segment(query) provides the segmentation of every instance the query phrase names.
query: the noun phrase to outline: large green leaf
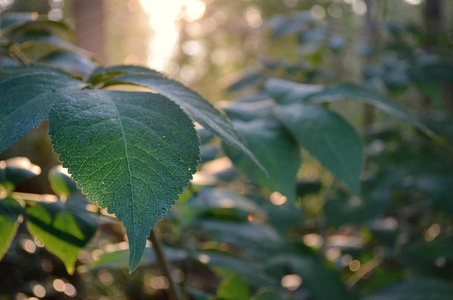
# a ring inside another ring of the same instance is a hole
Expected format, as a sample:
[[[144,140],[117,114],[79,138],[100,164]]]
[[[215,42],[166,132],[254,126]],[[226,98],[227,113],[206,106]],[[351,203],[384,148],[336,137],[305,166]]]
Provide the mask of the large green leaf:
[[[52,73],[40,73],[26,74],[0,82],[0,152],[8,148],[28,132],[42,123],[47,117],[50,109],[54,103],[57,96],[68,92],[81,89],[85,84],[72,78]]]
[[[27,227],[31,234],[39,239],[49,251],[53,253],[62,260],[69,274],[74,272],[76,260],[80,251],[89,241],[96,231],[97,227],[97,220],[91,216],[84,206],[86,199],[82,198],[70,198],[65,202],[43,203],[37,203],[32,207],[27,210]]]
[[[153,70],[141,67],[133,66],[116,66],[104,69],[100,68],[95,71],[91,79],[94,84],[103,79],[111,79],[104,83],[105,86],[120,84],[130,84],[142,86],[153,90],[167,97],[179,105],[193,120],[198,122],[206,129],[211,131],[220,137],[225,142],[241,150],[249,156],[261,168],[260,164],[244,143],[227,118],[226,118],[211,104],[199,94],[180,83],[165,76]]]
[[[50,114],[50,132],[55,151],[59,154],[64,167],[68,168],[74,179],[89,199],[114,214],[125,224],[131,252],[129,268],[132,272],[140,261],[150,230],[175,201],[196,170],[199,157],[199,140],[192,122],[178,106],[164,96],[150,93],[90,90],[69,94],[59,99]]]
[[[11,242],[17,230],[19,223],[17,222],[19,217],[23,212],[23,207],[18,201],[10,197],[4,199],[0,199],[0,261],[8,249]]]
[[[291,132],[302,147],[303,147],[325,167],[349,187],[356,195],[360,195],[360,175],[363,164],[363,149],[362,144],[355,130],[343,118],[336,114],[319,106],[296,103],[294,104],[276,106],[276,112],[278,116]]]
[[[291,135],[280,122],[274,119],[258,119],[248,122],[234,121],[234,126],[244,138],[249,148],[268,171],[269,176],[266,176],[254,163],[251,159],[238,150],[225,144],[223,146],[225,152],[239,170],[253,180],[262,185],[267,187],[273,191],[278,191],[284,195],[293,203],[297,201],[296,192],[296,188],[297,172],[301,164],[301,158],[298,144]]]

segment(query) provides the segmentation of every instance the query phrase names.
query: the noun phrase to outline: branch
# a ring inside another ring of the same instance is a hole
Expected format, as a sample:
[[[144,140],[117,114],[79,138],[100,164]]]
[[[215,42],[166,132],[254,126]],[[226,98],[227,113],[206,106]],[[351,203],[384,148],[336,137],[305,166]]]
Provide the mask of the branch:
[[[152,247],[154,250],[157,260],[160,264],[161,270],[166,278],[167,278],[169,282],[169,286],[168,293],[170,299],[175,300],[182,300],[181,292],[172,278],[168,262],[166,259],[162,245],[159,240],[155,234],[154,229],[151,229],[150,238],[152,243]]]

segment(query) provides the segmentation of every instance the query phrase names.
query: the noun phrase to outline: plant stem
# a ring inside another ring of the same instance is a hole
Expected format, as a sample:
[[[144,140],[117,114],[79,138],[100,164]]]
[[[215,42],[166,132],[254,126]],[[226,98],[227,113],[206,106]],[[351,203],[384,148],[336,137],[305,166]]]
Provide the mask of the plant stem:
[[[363,266],[346,281],[346,285],[349,289],[350,288],[354,287],[363,277],[372,271],[380,265],[383,261],[383,257],[382,256],[378,256],[373,258],[373,259],[362,265]]]
[[[183,300],[179,289],[173,279],[170,270],[168,262],[166,259],[162,245],[156,235],[153,228],[152,230],[151,228],[150,237],[155,254],[158,262],[165,277],[167,277],[169,284],[168,294],[170,299],[175,300]]]

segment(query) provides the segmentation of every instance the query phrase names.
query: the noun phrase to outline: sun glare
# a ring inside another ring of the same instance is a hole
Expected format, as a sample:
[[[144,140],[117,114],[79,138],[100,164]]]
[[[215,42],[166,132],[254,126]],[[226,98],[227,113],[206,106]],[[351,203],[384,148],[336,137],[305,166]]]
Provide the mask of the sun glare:
[[[206,4],[200,0],[140,0],[142,7],[149,16],[150,29],[154,32],[148,46],[148,66],[163,72],[174,54],[179,38],[179,28],[178,21],[183,19],[189,22],[195,21],[202,17],[206,8]]]

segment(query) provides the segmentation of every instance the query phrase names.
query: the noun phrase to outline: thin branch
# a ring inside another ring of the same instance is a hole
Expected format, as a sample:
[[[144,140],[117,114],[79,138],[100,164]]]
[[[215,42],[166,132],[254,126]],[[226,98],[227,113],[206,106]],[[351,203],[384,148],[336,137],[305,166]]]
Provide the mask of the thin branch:
[[[346,282],[346,287],[351,288],[359,282],[362,278],[373,270],[381,264],[383,260],[383,256],[377,256],[371,260],[366,263],[362,265],[362,267],[349,278]]]
[[[11,197],[18,199],[27,201],[40,202],[55,202],[59,201],[58,197],[56,195],[48,194],[37,194],[31,193],[15,192],[11,192]]]
[[[157,260],[159,263],[162,271],[164,275],[169,281],[169,285],[168,294],[170,299],[175,300],[182,300],[181,292],[174,281],[171,275],[170,268],[167,260],[166,259],[164,251],[161,243],[157,237],[153,229],[151,229],[150,238],[152,243],[152,247],[154,250]]]

